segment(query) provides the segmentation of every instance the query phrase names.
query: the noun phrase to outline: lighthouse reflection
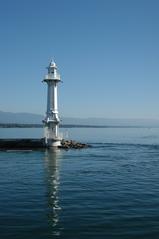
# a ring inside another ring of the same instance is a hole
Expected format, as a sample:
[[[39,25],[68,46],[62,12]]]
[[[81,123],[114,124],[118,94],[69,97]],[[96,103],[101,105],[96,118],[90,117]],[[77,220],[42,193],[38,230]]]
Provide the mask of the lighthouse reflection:
[[[61,151],[57,149],[58,150],[52,150],[50,149],[45,152],[45,167],[47,171],[47,175],[48,195],[48,220],[49,226],[51,229],[51,233],[54,235],[60,235],[59,218],[59,214],[61,209],[59,205],[59,198],[58,191],[60,182],[59,181],[59,166],[61,155]]]

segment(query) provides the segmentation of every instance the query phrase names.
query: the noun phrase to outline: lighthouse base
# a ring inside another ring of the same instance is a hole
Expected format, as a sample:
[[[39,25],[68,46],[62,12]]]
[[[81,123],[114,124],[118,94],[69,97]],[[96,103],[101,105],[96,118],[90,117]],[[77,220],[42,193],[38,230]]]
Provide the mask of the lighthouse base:
[[[46,146],[49,147],[57,147],[61,146],[61,139],[46,139],[45,143],[46,141]]]

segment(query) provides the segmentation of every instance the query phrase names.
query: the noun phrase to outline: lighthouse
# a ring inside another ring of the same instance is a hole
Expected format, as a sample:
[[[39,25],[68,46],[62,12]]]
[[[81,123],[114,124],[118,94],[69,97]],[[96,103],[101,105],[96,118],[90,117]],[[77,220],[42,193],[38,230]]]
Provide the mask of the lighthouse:
[[[48,75],[47,73],[42,81],[47,83],[47,107],[46,116],[44,120],[43,121],[44,125],[45,141],[46,146],[51,147],[57,147],[61,145],[61,143],[62,137],[60,137],[59,128],[60,118],[59,120],[58,110],[57,91],[57,87],[59,82],[61,81],[59,73],[57,72],[57,68],[56,63],[52,60],[47,68],[48,70]]]

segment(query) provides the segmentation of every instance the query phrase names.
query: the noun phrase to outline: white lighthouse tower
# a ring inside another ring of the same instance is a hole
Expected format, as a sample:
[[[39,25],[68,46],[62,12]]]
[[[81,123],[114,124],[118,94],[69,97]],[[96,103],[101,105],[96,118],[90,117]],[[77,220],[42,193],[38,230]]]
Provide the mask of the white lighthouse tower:
[[[51,61],[48,67],[47,66],[48,72],[47,76],[46,74],[43,81],[44,82],[46,82],[48,87],[47,98],[47,107],[46,116],[44,120],[43,119],[45,134],[45,142],[48,147],[56,147],[61,145],[61,141],[62,139],[59,134],[59,126],[60,120],[58,114],[57,92],[57,86],[60,81],[60,76],[57,71],[57,67],[54,61]]]

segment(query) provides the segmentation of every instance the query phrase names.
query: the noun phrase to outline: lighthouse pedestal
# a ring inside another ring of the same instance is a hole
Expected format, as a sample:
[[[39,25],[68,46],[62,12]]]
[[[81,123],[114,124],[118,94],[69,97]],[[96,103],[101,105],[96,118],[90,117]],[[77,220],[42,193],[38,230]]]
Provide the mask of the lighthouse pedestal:
[[[61,146],[61,139],[49,139],[47,143],[47,146],[50,147],[57,147]]]
[[[43,122],[45,123],[44,130],[45,143],[47,147],[56,147],[61,146],[62,137],[60,137],[60,135],[58,131],[56,133],[56,130],[55,130],[57,126],[58,125],[53,124],[48,122],[49,123]]]

